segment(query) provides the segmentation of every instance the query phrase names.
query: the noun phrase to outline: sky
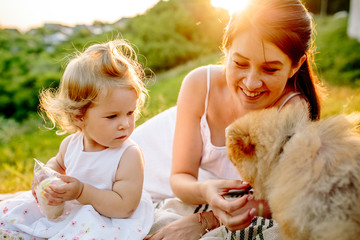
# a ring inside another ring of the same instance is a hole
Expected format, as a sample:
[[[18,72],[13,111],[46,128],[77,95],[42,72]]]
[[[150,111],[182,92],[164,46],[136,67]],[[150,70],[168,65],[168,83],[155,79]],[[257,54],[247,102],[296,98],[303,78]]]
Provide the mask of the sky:
[[[79,24],[91,24],[96,20],[108,23],[113,23],[123,17],[132,17],[138,14],[144,13],[148,9],[158,2],[158,0],[56,0],[0,0],[0,28],[16,28],[23,31],[42,26],[45,23],[60,23],[66,25],[73,26]]]
[[[16,28],[22,31],[25,31],[42,26],[46,23],[57,23],[70,26],[74,26],[78,24],[91,24],[96,20],[107,23],[113,23],[124,17],[131,17],[143,13],[157,3],[160,0],[0,0],[0,28]],[[222,7],[231,11],[236,4],[237,8],[248,0],[211,0],[212,4],[217,7]]]

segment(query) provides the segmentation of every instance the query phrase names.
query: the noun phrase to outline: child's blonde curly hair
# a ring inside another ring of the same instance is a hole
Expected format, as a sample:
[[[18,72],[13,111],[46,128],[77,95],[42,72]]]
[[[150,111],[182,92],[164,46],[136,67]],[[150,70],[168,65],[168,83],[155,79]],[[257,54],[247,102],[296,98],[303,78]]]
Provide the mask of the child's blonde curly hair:
[[[148,94],[144,84],[145,74],[141,65],[137,60],[136,53],[128,42],[122,39],[117,39],[103,44],[95,44],[86,49],[83,53],[78,52],[74,58],[68,64],[63,75],[58,89],[51,89],[43,90],[40,94],[40,108],[48,117],[55,127],[57,123],[63,131],[58,133],[71,133],[81,130],[74,123],[75,119],[84,116],[87,110],[95,100],[101,90],[116,87],[121,87],[134,89],[138,97],[137,108],[135,114],[138,116]]]

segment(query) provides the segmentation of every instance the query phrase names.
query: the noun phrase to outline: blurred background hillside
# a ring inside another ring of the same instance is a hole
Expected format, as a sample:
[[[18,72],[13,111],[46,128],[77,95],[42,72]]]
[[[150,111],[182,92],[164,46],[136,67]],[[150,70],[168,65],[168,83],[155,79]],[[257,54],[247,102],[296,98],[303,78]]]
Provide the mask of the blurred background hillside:
[[[56,136],[55,132],[46,130],[37,112],[39,90],[50,87],[57,87],[63,71],[74,50],[81,50],[95,43],[103,42],[119,37],[127,39],[134,45],[139,59],[148,70],[147,73],[153,75],[148,84],[150,91],[150,102],[138,124],[167,108],[175,105],[178,91],[183,77],[192,69],[200,65],[217,63],[221,58],[220,46],[222,34],[229,17],[228,12],[224,9],[214,7],[209,0],[162,0],[142,14],[129,18],[121,18],[112,24],[95,21],[90,25],[79,25],[72,27],[59,24],[46,24],[41,27],[24,32],[14,29],[0,28],[0,193],[29,189],[32,177],[33,157],[45,161],[56,153],[60,142],[64,136]],[[345,108],[349,111],[360,111],[360,43],[355,39],[348,37],[347,31],[349,16],[350,0],[305,0],[305,4],[314,16],[317,32],[315,41],[317,48],[316,62],[321,79],[330,91],[324,116],[340,112]]]

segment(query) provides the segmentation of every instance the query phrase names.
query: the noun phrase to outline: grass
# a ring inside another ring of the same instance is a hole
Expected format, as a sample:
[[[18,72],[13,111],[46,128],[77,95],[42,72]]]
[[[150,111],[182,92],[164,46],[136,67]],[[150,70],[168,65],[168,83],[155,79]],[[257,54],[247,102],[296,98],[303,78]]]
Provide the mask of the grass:
[[[33,175],[34,157],[44,162],[46,162],[51,157],[56,155],[60,143],[64,136],[57,136],[54,131],[38,128],[34,128],[35,131],[15,136],[5,145],[0,145],[0,154],[1,158],[0,165],[0,176],[1,182],[0,189],[0,193],[5,193],[23,190],[27,190],[31,188],[31,183]]]
[[[360,87],[360,45],[358,41],[354,39],[349,39],[347,36],[347,26],[348,18],[337,18],[329,16],[327,17],[315,17],[316,26],[315,24],[317,34],[315,39],[317,48],[316,62],[322,76],[328,82],[333,85],[340,86],[346,85],[352,87]]]
[[[171,107],[176,105],[177,98],[182,81],[187,74],[192,70],[197,67],[204,65],[211,64],[216,64],[221,56],[221,52],[208,55],[200,58],[189,62],[185,64],[171,70],[158,74],[152,79],[148,82],[148,87],[150,95],[149,103],[146,107],[142,112],[142,118],[138,120],[137,125],[142,123],[151,117]]]
[[[359,83],[360,79],[360,66],[356,65],[360,63],[360,43],[347,38],[344,34],[346,29],[346,19],[322,18],[316,18],[318,33],[317,42],[319,54],[316,55],[322,79],[326,79],[326,84],[328,91],[328,96],[323,104],[322,117],[326,117],[334,114],[341,113],[360,112],[360,87]],[[39,117],[35,115],[32,119],[22,124],[19,124],[11,120],[0,119],[0,193],[8,193],[30,189],[33,173],[34,157],[45,162],[57,153],[60,143],[65,136],[57,136],[53,130],[46,130],[42,124]],[[148,86],[150,93],[149,103],[143,111],[141,116],[136,125],[138,125],[160,112],[175,105],[180,87],[183,79],[187,73],[198,66],[217,63],[219,59],[219,52],[211,55],[200,58],[166,72],[159,74],[154,78],[149,81]]]
[[[327,88],[328,92],[328,96],[326,98],[322,107],[322,111],[321,118],[327,117],[331,115],[342,113],[347,114],[354,112],[360,112],[360,88],[353,88],[346,86],[328,86]]]
[[[31,184],[33,175],[34,157],[44,163],[57,154],[58,148],[65,135],[56,135],[55,130],[47,130],[38,116],[34,115],[32,120],[22,125],[29,125],[26,130],[20,125],[11,120],[2,122],[0,120],[0,136],[5,140],[0,145],[0,193],[9,193],[31,189]],[[150,93],[149,104],[144,109],[140,118],[136,123],[139,125],[158,113],[175,105],[182,80],[188,72],[195,67],[212,63],[216,63],[216,61],[219,57],[219,52],[187,63],[175,69],[156,75],[156,78],[149,80],[148,86]],[[1,129],[5,130],[2,135],[1,136]]]

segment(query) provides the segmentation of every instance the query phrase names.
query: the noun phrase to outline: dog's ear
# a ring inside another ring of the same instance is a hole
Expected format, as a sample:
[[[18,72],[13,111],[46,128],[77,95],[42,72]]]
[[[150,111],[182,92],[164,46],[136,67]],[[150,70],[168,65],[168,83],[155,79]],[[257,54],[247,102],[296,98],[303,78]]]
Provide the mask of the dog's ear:
[[[254,155],[255,150],[255,146],[256,145],[252,144],[251,138],[248,131],[247,132],[247,127],[244,123],[244,121],[240,121],[238,120],[233,123],[227,127],[226,132],[226,141],[227,153],[230,160],[234,162],[239,160],[245,157]]]
[[[254,154],[255,150],[255,146],[256,145],[252,144],[250,135],[245,135],[247,136],[243,136],[243,137],[240,141],[240,138],[237,143],[239,148],[244,154],[244,156],[252,156]]]

